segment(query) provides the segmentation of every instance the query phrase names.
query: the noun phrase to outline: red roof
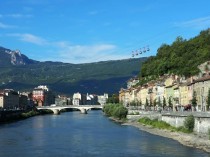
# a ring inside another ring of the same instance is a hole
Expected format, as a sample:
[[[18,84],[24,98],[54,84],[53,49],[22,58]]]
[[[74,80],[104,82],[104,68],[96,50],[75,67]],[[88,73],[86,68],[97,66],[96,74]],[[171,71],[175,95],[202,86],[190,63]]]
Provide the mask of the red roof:
[[[202,82],[210,80],[210,75],[203,77],[198,79],[194,81],[194,83],[198,82]]]

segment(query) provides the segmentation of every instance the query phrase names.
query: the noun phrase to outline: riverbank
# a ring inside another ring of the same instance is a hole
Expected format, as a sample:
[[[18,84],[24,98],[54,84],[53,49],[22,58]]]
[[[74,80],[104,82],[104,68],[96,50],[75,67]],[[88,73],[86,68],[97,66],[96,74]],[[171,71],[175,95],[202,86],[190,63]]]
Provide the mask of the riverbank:
[[[210,153],[210,141],[208,135],[200,135],[193,133],[189,134],[180,132],[173,132],[169,130],[163,130],[140,124],[139,122],[129,122],[129,121],[121,125],[128,125],[136,127],[143,131],[149,132],[149,133],[160,136],[168,138],[170,138],[177,141],[186,146],[187,146],[200,149],[205,151],[209,153]]]
[[[22,120],[32,117],[39,115],[51,114],[53,112],[51,111],[46,110],[38,111],[35,109],[29,109],[31,110],[19,111],[17,113],[17,111],[13,113],[12,112],[10,113],[5,112],[3,115],[1,112],[0,120],[0,124],[2,124],[14,122],[21,120]]]

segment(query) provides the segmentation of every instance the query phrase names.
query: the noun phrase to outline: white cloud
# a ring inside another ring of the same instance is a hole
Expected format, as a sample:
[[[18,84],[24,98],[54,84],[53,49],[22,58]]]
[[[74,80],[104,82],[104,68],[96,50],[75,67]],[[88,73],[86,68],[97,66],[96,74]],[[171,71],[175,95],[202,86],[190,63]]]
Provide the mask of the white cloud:
[[[26,33],[22,34],[18,33],[13,33],[15,34],[8,34],[8,36],[12,36],[20,38],[18,39],[25,42],[27,42],[32,43],[38,45],[45,45],[49,43],[44,39],[40,37],[36,36],[35,35]]]
[[[17,13],[15,14],[10,14],[6,15],[7,17],[18,18],[29,18],[33,16],[30,14],[23,14]]]
[[[24,33],[25,34],[16,33],[14,34],[7,34],[8,36],[17,37],[19,40],[41,46],[40,49],[49,49],[50,51],[50,56],[48,52],[46,52],[47,56],[44,56],[44,53],[43,56],[44,60],[59,61],[65,62],[68,63],[85,63],[96,62],[100,61],[111,60],[124,59],[129,57],[130,56],[123,55],[116,52],[121,52],[117,47],[116,45],[103,43],[90,45],[80,45],[72,44],[66,41],[58,41],[54,42],[48,41],[45,39],[41,37],[36,36],[32,34]]]
[[[9,28],[14,28],[15,26],[5,24],[1,22],[0,23],[0,28],[6,29]]]
[[[86,63],[99,61],[112,59],[116,59],[120,57],[115,54],[114,51],[116,51],[117,46],[110,44],[104,44],[86,45],[71,45],[66,42],[60,42],[56,44],[59,45],[60,48],[58,56],[60,56],[60,58],[63,62],[74,63]]]
[[[0,18],[30,18],[34,16],[31,14],[23,14],[19,13],[15,13],[13,14],[0,14]]]
[[[175,23],[175,26],[180,27],[187,27],[199,29],[204,29],[208,27],[210,27],[210,16],[206,16],[208,17],[205,17],[194,19],[187,21],[183,22]]]
[[[87,13],[90,15],[94,15],[98,14],[98,11],[91,11]]]

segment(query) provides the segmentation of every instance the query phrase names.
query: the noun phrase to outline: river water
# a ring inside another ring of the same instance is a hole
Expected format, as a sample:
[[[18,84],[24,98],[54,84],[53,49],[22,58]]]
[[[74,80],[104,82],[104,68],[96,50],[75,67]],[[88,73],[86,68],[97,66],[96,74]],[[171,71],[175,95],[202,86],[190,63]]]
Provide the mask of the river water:
[[[97,156],[104,157],[210,157],[210,155],[200,150],[184,146],[173,140],[150,134],[134,127],[121,125],[110,120],[102,114],[102,111],[96,110],[94,111],[89,111],[88,114],[82,114],[78,111],[61,113],[60,115],[51,115],[37,116],[24,120],[13,123],[0,125],[0,157],[99,157]]]

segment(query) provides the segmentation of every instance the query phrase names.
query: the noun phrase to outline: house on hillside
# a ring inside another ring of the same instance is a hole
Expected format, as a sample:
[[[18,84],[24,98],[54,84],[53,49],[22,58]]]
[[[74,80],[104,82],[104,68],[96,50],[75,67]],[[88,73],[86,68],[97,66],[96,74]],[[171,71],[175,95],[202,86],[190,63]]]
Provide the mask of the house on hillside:
[[[138,83],[139,83],[139,78],[135,77],[130,79],[127,81],[127,89],[128,89],[134,86]]]
[[[205,76],[198,79],[194,81],[192,85],[193,85],[193,90],[195,91],[197,102],[197,110],[201,111],[205,111],[207,110],[206,105],[207,107],[208,92],[210,88],[210,75],[206,76]]]

